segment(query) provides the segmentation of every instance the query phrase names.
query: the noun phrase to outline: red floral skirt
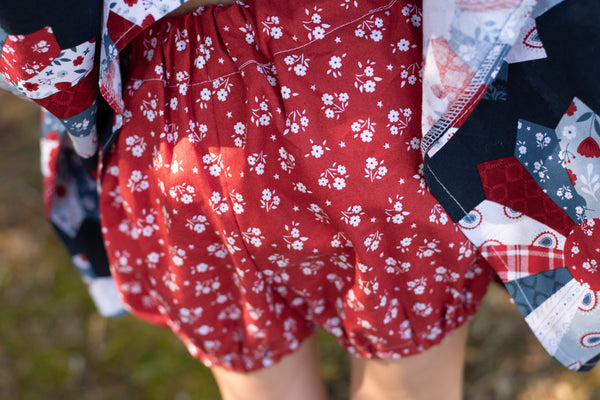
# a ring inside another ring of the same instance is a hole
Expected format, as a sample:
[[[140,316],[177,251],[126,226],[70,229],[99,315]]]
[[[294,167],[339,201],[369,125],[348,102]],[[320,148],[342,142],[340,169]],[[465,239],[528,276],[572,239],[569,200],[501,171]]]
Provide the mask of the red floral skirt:
[[[134,41],[129,50],[128,82],[125,89],[126,120],[102,170],[101,219],[111,266],[122,296],[132,313],[148,321],[168,326],[203,363],[243,371],[266,367],[292,351],[318,327],[332,334],[351,354],[371,358],[396,358],[421,352],[440,341],[474,314],[489,282],[490,270],[426,189],[419,147],[422,57],[420,4],[404,1],[324,0],[310,2],[257,0],[235,5],[211,7],[183,16],[161,20]]]

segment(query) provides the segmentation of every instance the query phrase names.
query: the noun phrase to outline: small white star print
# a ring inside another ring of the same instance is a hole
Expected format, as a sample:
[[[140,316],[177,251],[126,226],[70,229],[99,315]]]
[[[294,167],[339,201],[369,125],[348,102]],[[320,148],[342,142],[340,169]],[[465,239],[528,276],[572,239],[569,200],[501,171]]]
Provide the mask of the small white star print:
[[[339,143],[339,147],[341,148],[345,148],[346,146],[345,141],[344,143],[343,141]]]
[[[393,69],[393,65],[392,64],[388,64],[387,66],[387,70],[390,71],[394,70]]]
[[[380,109],[381,107],[382,109],[383,105],[382,101],[378,101],[377,105]]]
[[[276,135],[271,135],[270,138],[273,142],[274,141],[276,140]]]
[[[326,200],[325,204],[328,206],[331,206],[332,203],[330,202],[332,201]]]
[[[297,212],[298,210],[299,212],[299,207],[298,206],[294,206],[293,209],[293,211]]]
[[[193,173],[197,174],[199,171],[197,167],[195,167],[192,169]]]
[[[219,64],[223,64],[224,63],[224,59],[222,57],[218,59]]]
[[[389,149],[390,147],[389,143],[385,143],[383,147],[385,148],[383,149]]]
[[[230,111],[229,112],[228,111],[226,115],[228,118],[232,118],[232,112]]]
[[[341,41],[340,37],[337,37],[334,39],[335,43],[340,43]]]
[[[372,217],[370,221],[373,223],[377,222],[376,221],[376,219],[374,216],[373,219]]]

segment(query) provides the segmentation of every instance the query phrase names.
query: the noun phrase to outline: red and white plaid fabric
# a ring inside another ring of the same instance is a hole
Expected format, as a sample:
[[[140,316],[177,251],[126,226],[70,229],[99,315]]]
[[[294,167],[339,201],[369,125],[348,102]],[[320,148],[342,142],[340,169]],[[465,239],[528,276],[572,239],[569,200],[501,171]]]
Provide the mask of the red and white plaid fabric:
[[[480,248],[481,253],[494,268],[502,280],[505,282],[518,279],[538,273],[559,268],[564,267],[563,254],[563,249],[549,248],[539,246],[521,245],[502,245],[496,244],[484,246]]]

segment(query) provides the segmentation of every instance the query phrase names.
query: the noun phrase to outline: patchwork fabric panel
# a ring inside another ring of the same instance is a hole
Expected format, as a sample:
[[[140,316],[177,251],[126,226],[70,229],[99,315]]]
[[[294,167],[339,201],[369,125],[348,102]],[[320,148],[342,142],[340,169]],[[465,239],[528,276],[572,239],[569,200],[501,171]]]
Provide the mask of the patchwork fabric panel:
[[[547,351],[559,361],[573,370],[587,370],[597,363],[600,353],[600,308],[597,301],[600,284],[600,138],[599,53],[597,22],[600,17],[600,4],[591,5],[583,0],[567,0],[558,4],[540,3],[545,9],[533,13],[535,19],[524,25],[520,37],[522,49],[517,45],[486,94],[467,120],[449,140],[427,158],[424,170],[432,191],[464,233],[481,251],[498,273],[530,327]]]

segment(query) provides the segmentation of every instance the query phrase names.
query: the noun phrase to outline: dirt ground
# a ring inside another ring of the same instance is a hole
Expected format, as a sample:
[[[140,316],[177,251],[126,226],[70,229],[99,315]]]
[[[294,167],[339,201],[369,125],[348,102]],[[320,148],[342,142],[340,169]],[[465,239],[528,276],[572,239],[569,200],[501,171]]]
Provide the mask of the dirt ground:
[[[97,314],[69,258],[44,219],[41,198],[38,143],[38,112],[37,107],[0,92],[0,400],[58,399],[65,400],[166,400],[219,399],[218,393],[208,370],[188,355],[182,344],[167,331],[127,317],[105,320]],[[600,367],[588,373],[570,372],[547,355],[535,339],[506,293],[497,286],[492,286],[482,308],[472,323],[467,355],[465,398],[476,400],[577,400],[600,399]],[[333,400],[347,399],[347,357],[329,336],[322,335],[322,370]]]

